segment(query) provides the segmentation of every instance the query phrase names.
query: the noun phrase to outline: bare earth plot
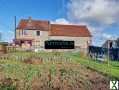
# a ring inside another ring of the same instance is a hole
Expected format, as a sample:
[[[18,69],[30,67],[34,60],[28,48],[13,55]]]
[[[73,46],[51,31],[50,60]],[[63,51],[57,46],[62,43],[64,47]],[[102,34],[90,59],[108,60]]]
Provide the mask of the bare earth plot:
[[[77,63],[71,60],[68,61],[69,58],[67,56],[63,55],[58,56],[55,54],[41,54],[35,55],[31,53],[29,54],[24,53],[25,59],[21,60],[15,60],[17,59],[11,60],[0,60],[0,90],[109,90],[109,79],[101,74],[91,69],[90,69],[79,63]],[[17,56],[24,56],[20,53],[18,54],[15,55]],[[62,57],[62,59],[60,58],[61,60],[56,59],[58,57]],[[43,59],[43,55],[45,56]],[[32,54],[32,57],[28,57],[31,56]],[[55,58],[54,57],[55,55]]]

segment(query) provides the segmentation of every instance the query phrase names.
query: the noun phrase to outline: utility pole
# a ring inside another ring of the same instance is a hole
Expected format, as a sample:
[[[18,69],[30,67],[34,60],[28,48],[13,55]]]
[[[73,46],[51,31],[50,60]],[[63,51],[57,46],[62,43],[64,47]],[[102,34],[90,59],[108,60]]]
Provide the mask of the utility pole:
[[[14,27],[15,31],[15,40],[16,38],[16,16],[14,16],[14,23],[15,29]]]

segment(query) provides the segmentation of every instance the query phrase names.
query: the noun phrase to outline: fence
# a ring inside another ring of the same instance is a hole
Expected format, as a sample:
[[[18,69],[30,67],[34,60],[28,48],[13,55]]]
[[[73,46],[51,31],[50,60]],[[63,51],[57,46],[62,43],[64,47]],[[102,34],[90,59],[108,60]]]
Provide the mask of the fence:
[[[7,53],[16,52],[17,47],[15,46],[7,46]]]
[[[9,53],[11,53],[19,51],[27,51],[25,50],[27,49],[16,46],[7,46],[6,48],[6,52]]]

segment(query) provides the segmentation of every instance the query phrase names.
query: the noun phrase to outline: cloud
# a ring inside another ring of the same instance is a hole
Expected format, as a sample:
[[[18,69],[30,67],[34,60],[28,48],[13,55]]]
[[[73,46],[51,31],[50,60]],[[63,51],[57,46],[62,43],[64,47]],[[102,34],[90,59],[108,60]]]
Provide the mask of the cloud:
[[[51,21],[52,24],[71,24],[71,22],[70,22],[64,18],[59,18],[54,21]]]
[[[103,38],[108,39],[112,39],[113,38],[112,35],[105,33],[103,33],[102,36]]]
[[[95,23],[101,24],[105,24],[109,25],[115,23],[117,23],[119,20],[119,0],[70,0],[70,2],[68,4],[68,16],[70,20],[75,21],[85,21],[90,23],[94,22]]]
[[[93,35],[92,40],[93,38],[93,44],[96,45],[101,45],[105,40],[110,39],[115,39],[116,36],[108,33],[109,32],[105,32],[105,29],[109,26],[114,24],[118,24],[119,22],[119,0],[70,0],[68,3],[67,8],[68,6],[67,16],[69,21],[76,24],[82,25],[86,25],[92,34]]]

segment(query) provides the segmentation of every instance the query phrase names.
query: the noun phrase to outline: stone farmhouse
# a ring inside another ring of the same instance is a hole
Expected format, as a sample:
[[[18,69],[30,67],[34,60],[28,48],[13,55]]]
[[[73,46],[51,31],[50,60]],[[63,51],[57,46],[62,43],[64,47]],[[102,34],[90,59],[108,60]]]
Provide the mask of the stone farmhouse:
[[[68,41],[73,40],[75,43],[75,50],[78,49],[87,49],[90,44],[91,46],[91,36],[92,38],[91,34],[86,26],[82,25],[68,25],[56,24],[52,24],[48,21],[40,20],[33,20],[31,17],[27,19],[21,19],[16,29],[16,38],[14,40],[15,45],[20,47],[23,48],[29,48],[36,49],[40,48],[44,49],[44,42],[47,40],[66,40]]]

